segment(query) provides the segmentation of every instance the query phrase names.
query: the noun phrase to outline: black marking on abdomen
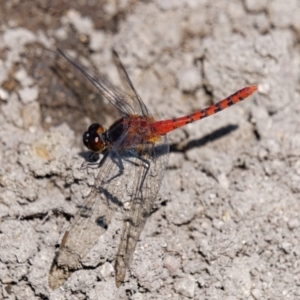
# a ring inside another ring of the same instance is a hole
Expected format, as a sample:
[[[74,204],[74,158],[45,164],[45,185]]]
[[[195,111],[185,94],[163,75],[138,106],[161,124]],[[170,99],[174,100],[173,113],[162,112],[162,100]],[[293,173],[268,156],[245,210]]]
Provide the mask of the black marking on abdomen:
[[[227,98],[228,102],[227,101],[228,106],[230,106],[234,105],[233,99],[232,96],[230,96]]]
[[[240,92],[237,93],[238,97],[239,101],[241,101],[245,99],[242,97]]]
[[[216,106],[215,113],[216,113],[222,110],[221,106],[220,108],[220,103],[219,102],[214,105]]]
[[[176,118],[173,118],[172,121],[174,125],[174,128],[177,129],[178,127],[178,125],[176,121]]]
[[[209,116],[207,110],[208,109],[204,109],[202,112],[204,113],[203,119],[204,118]]]
[[[187,124],[195,122],[195,120],[192,113],[191,115],[190,115],[186,117],[188,118],[188,119],[186,123]]]

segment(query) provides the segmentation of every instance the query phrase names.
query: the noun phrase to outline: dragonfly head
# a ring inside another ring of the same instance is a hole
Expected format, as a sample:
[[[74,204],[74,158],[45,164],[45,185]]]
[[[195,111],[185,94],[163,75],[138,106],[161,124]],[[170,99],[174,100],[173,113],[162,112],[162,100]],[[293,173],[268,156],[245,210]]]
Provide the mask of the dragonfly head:
[[[90,125],[88,129],[83,135],[83,142],[86,147],[90,150],[96,153],[100,153],[107,147],[106,136],[105,134],[106,132],[105,128],[101,125],[97,123],[93,123],[95,124]]]

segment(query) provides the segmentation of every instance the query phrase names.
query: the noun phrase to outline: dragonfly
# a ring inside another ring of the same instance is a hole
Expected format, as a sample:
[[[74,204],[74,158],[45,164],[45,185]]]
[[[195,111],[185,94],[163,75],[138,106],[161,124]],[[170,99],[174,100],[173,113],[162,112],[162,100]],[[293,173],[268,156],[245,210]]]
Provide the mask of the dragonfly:
[[[100,75],[96,75],[74,61],[59,49],[58,51],[62,56],[86,76],[105,98],[120,111],[122,117],[111,125],[108,129],[97,123],[93,123],[83,135],[83,143],[91,152],[103,154],[98,166],[99,170],[94,185],[64,235],[51,267],[49,275],[49,286],[53,289],[60,287],[74,272],[82,267],[81,262],[90,251],[97,243],[101,235],[105,233],[116,211],[120,211],[123,215],[123,226],[119,245],[115,260],[115,278],[116,286],[120,287],[125,279],[126,271],[130,266],[135,248],[139,240],[140,235],[151,212],[160,188],[168,162],[169,147],[166,134],[178,128],[212,115],[241,101],[253,94],[257,89],[257,85],[248,86],[236,92],[230,96],[206,108],[182,117],[156,121],[135,89],[116,51],[113,51],[113,58],[126,91],[113,85]]]

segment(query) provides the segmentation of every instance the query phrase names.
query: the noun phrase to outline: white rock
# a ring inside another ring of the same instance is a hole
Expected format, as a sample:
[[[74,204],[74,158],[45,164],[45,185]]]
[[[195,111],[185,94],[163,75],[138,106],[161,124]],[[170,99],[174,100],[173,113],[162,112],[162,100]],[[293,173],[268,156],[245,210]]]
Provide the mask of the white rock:
[[[258,89],[259,93],[267,95],[270,93],[271,87],[269,83],[265,82],[266,83],[262,83],[258,85]]]
[[[12,49],[16,49],[21,48],[25,45],[36,41],[36,37],[32,32],[27,29],[23,28],[17,28],[13,29],[8,29],[3,35],[3,41],[6,46]]]
[[[174,285],[175,290],[180,294],[187,297],[192,298],[194,297],[195,289],[195,279],[193,276],[189,275],[188,276],[177,281]]]
[[[300,224],[299,219],[297,218],[293,218],[292,220],[291,218],[288,222],[288,226],[290,230],[291,229],[298,228]]]
[[[26,87],[22,89],[20,89],[19,94],[20,97],[23,103],[29,103],[33,101],[37,100],[38,95],[38,91],[39,92],[37,87]]]
[[[32,85],[34,83],[33,79],[29,76],[28,75],[25,69],[23,68],[20,69],[16,72],[14,76],[16,80],[18,80],[21,84],[23,87]]]
[[[91,50],[96,51],[100,51],[104,44],[105,38],[105,34],[101,31],[93,31],[90,38],[90,46],[89,46]]]
[[[255,299],[257,300],[262,299],[262,292],[258,289],[253,289],[251,293],[251,294],[254,298]]]
[[[67,31],[65,27],[60,27],[62,28],[58,28],[54,33],[54,36],[60,40],[64,40],[67,39],[68,35]]]
[[[82,17],[81,15],[78,11],[71,9],[67,12],[67,13],[64,20],[62,21],[65,23],[69,23],[73,25],[78,33],[83,34],[90,35],[94,28],[94,27],[93,23],[91,19],[87,17]]]
[[[115,1],[111,1],[107,2],[105,5],[104,3],[103,9],[106,15],[112,16],[116,14],[117,10],[117,7],[115,3],[112,3]]]
[[[44,47],[49,49],[55,45],[55,42],[53,38],[49,38],[43,31],[39,30],[37,33],[37,38],[38,40]]]
[[[4,114],[7,121],[13,123],[18,127],[23,127],[24,124],[23,119],[21,116],[21,104],[16,93],[11,93],[7,101],[1,108],[3,114]]]
[[[101,268],[100,273],[103,277],[103,278],[107,278],[108,277],[112,274],[113,274],[114,270],[113,266],[109,263],[107,262],[103,264]]]
[[[292,15],[294,11],[297,11],[297,0],[291,0],[287,2],[286,2],[279,0],[272,0],[274,1],[270,1],[269,5],[267,6],[269,18],[274,25],[279,28],[286,28],[292,25],[293,19]]]
[[[201,82],[200,70],[199,70],[195,68],[191,68],[187,70],[185,70],[179,74],[179,79],[178,77],[179,83],[179,89],[185,92],[192,92],[194,91],[200,86]]]
[[[7,91],[1,88],[0,89],[0,99],[6,101],[8,99],[9,95]]]

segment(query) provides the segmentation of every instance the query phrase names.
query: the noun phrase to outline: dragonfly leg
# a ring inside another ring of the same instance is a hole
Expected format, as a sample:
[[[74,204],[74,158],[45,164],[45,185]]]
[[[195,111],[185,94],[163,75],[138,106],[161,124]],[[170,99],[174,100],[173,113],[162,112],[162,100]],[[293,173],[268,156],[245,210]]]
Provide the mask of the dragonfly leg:
[[[116,178],[121,176],[124,172],[124,166],[121,158],[118,152],[116,151],[114,151],[115,155],[116,156],[112,157],[112,161],[114,161],[116,163],[119,168],[119,172],[108,180],[107,179],[106,183],[112,182],[111,181],[116,179]]]
[[[143,162],[146,168],[146,172],[143,175],[143,179],[142,177],[141,184],[139,186],[139,190],[141,190],[143,186],[145,179],[147,176],[148,172],[150,168],[150,161],[140,155],[142,155],[142,149],[138,148],[137,150],[131,149],[133,150],[129,150],[133,157],[137,158],[138,159],[142,162]],[[136,164],[137,166],[137,163],[135,163],[129,160],[130,159],[124,159],[127,161],[133,164]]]

